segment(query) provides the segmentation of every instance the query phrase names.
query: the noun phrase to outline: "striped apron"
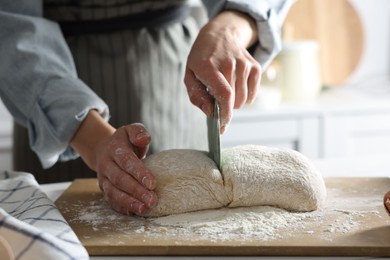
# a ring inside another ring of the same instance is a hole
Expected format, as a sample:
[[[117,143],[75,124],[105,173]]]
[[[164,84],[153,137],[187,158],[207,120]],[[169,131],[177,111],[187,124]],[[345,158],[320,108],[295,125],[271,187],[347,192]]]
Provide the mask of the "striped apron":
[[[64,33],[68,44],[73,55],[79,77],[107,103],[110,109],[111,117],[109,123],[116,127],[137,122],[143,123],[152,136],[150,153],[168,149],[183,148],[206,150],[207,143],[205,117],[200,110],[190,103],[183,81],[186,59],[192,44],[198,32],[198,26],[191,16],[187,15],[178,21],[168,23],[164,25],[134,28],[122,28],[115,30],[108,27],[107,31],[103,32],[86,33],[80,32],[73,33],[67,26]],[[59,162],[48,170],[43,170],[37,156],[29,149],[27,133],[25,129],[15,124],[14,131],[14,169],[20,171],[26,171],[34,174],[39,183],[46,183],[64,181],[70,181],[76,178],[96,177],[96,173],[89,169],[80,158],[67,162]],[[107,18],[128,17],[123,15],[124,10],[123,3],[132,1],[120,1],[122,5],[107,7],[102,9],[97,3],[114,1],[103,1],[95,0],[96,4],[88,8],[84,6],[77,16],[102,22]],[[49,10],[53,12],[53,17],[74,16],[75,6],[64,6],[53,8],[49,6]],[[168,1],[149,1],[161,4]],[[142,4],[148,1],[133,1]]]

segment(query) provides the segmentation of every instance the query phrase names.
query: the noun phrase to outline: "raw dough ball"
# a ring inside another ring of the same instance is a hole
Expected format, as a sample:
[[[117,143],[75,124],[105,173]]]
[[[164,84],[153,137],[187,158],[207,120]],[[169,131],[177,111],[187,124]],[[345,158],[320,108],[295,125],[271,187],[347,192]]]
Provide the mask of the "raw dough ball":
[[[288,149],[280,149],[254,145],[247,145],[225,149],[222,154],[222,174],[217,168],[214,162],[204,152],[193,150],[169,150],[154,154],[146,158],[144,162],[157,179],[157,186],[156,190],[159,200],[157,207],[150,210],[143,216],[161,216],[214,208],[267,205],[279,207],[294,211],[311,211],[316,209],[324,202],[326,195],[325,185],[322,177],[305,157],[299,153]]]
[[[308,159],[298,152],[288,149],[280,149],[261,146],[249,145],[244,146],[240,146],[224,150],[223,157],[222,168],[225,184],[226,191],[231,201],[229,207],[251,206],[266,205],[274,206],[294,211],[311,211],[316,209],[324,202],[326,195],[326,189],[322,176],[314,167]]]
[[[218,208],[225,206],[229,203],[228,198],[225,193],[222,176],[215,164],[208,156],[206,152],[191,150],[167,150],[148,156],[144,161],[145,164],[151,171],[156,178],[157,182],[156,192],[159,200],[157,206],[146,213],[145,216],[162,216],[200,210]]]

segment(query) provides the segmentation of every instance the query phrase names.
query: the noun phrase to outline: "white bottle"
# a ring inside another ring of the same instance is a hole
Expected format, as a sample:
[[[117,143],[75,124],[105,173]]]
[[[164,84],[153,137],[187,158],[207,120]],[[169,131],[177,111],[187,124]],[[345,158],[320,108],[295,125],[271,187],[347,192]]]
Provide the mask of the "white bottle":
[[[313,101],[317,97],[321,90],[322,86],[320,77],[318,53],[319,47],[318,43],[315,41],[292,41],[288,42],[285,42],[282,50],[275,60],[278,68],[276,79],[276,83],[281,90],[283,101],[302,101],[300,102]]]

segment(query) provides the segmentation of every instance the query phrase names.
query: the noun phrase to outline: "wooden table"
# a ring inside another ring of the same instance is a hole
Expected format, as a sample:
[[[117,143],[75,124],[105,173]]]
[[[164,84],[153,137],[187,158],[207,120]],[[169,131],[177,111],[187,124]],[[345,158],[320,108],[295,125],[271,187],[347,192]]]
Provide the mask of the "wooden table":
[[[56,203],[59,208],[91,255],[239,255],[308,256],[390,256],[390,220],[383,207],[383,196],[390,187],[390,178],[326,178],[328,194],[327,204],[320,210],[307,214],[302,223],[282,228],[275,233],[275,238],[265,240],[260,237],[247,240],[238,240],[234,238],[229,240],[221,240],[209,239],[196,233],[184,234],[178,231],[178,227],[161,226],[148,219],[124,216],[118,214],[112,211],[102,198],[95,179],[76,180],[61,196]],[[303,214],[301,213],[285,213],[289,214]]]

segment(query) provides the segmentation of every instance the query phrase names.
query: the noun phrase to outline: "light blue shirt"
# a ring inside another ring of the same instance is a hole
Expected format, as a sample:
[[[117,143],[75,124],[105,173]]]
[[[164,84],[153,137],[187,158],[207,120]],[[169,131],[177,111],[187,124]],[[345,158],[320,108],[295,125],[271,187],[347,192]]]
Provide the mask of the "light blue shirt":
[[[0,97],[17,122],[28,129],[30,145],[38,156],[44,168],[52,166],[59,160],[63,161],[72,159],[78,156],[69,146],[70,141],[89,111],[95,108],[107,121],[109,117],[109,109],[105,102],[100,98],[86,85],[78,79],[76,70],[71,53],[57,23],[43,18],[43,0],[2,0],[0,4]],[[254,56],[264,68],[281,48],[280,29],[285,11],[289,6],[291,1],[273,0],[228,0],[208,1],[204,2],[211,18],[223,9],[233,9],[248,13],[256,20],[259,34],[259,41]]]

